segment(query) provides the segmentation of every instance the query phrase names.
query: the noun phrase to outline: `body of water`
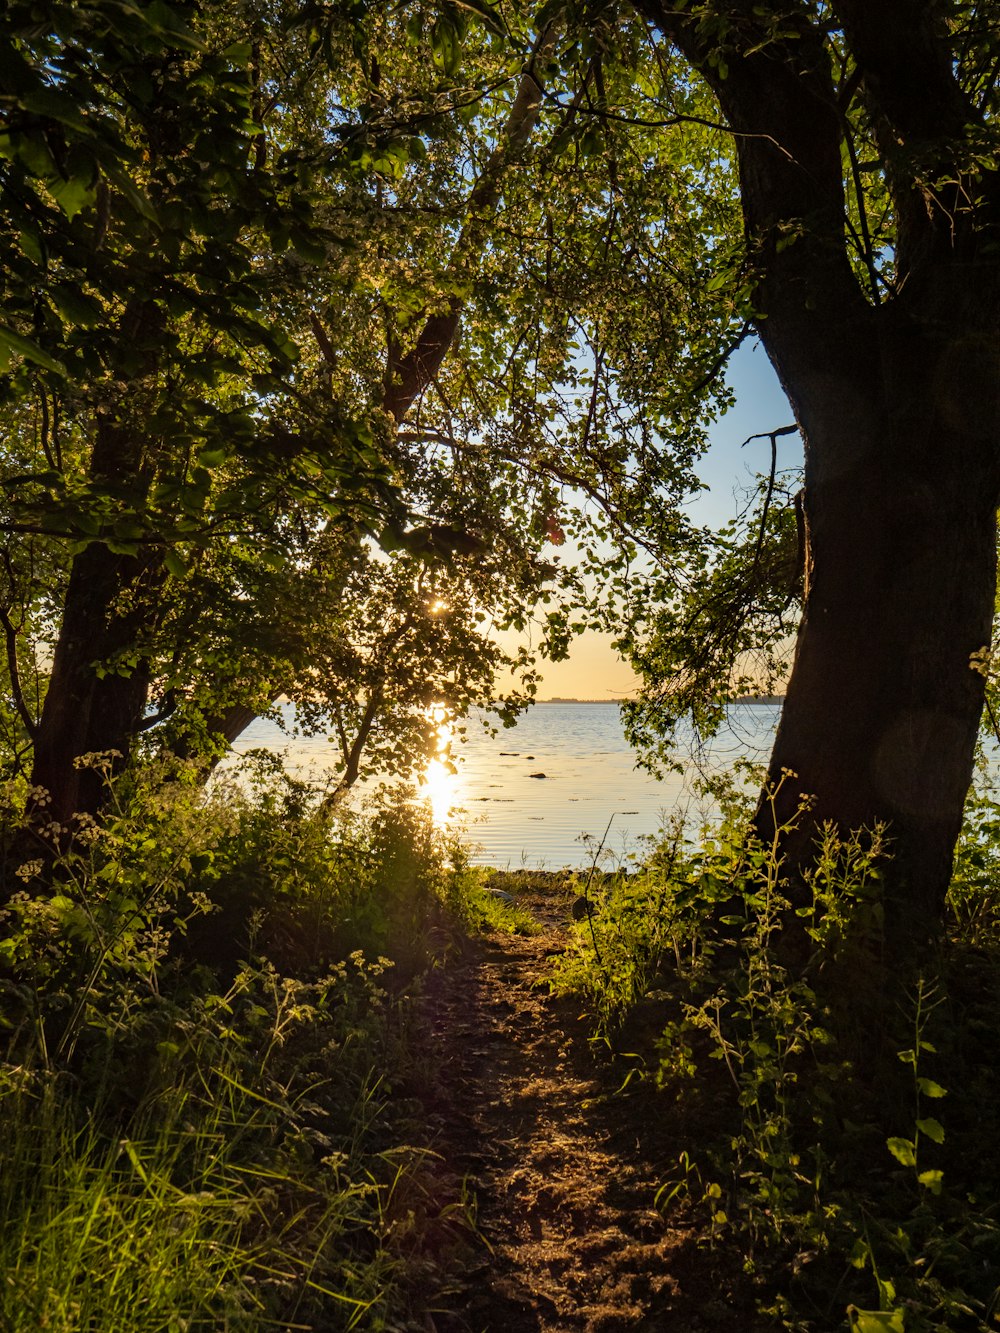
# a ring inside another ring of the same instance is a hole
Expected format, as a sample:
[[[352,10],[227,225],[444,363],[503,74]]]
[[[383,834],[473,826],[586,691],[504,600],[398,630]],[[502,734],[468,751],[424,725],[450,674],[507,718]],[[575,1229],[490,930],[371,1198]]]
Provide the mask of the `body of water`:
[[[490,737],[474,715],[467,721],[465,742],[450,741],[444,727],[442,757],[431,761],[418,795],[429,802],[439,825],[466,830],[467,840],[478,847],[473,861],[502,868],[555,868],[588,865],[603,837],[605,853],[602,864],[620,862],[642,851],[644,839],[656,835],[677,809],[690,816],[697,808],[691,781],[699,771],[717,772],[743,758],[759,761],[767,758],[779,712],[778,704],[733,704],[726,730],[692,759],[685,774],[668,774],[660,781],[636,766],[635,755],[625,740],[617,704],[559,703],[534,705],[515,726]],[[322,783],[332,767],[332,748],[324,737],[288,736],[273,722],[257,721],[241,738],[237,751],[261,747],[285,753],[288,770]]]

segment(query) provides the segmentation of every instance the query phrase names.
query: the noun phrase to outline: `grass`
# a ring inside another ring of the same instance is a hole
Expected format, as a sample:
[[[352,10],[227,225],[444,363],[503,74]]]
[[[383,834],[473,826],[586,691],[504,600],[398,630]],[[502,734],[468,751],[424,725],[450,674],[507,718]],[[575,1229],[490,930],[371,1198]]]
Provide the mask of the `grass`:
[[[508,877],[501,873],[480,871],[469,880],[464,892],[463,915],[469,929],[474,933],[492,932],[531,936],[539,933],[540,926],[529,910],[519,904],[516,896],[519,886],[517,882],[509,883]]]
[[[0,1068],[0,1327],[11,1333],[171,1333],[185,1330],[407,1329],[448,1277],[434,1253],[434,1230],[461,1224],[462,1201],[439,1198],[395,1084],[405,1076],[410,988],[447,940],[454,905],[463,902],[469,877],[418,812],[383,810],[335,829],[315,814],[298,785],[277,777],[204,800],[196,787],[150,772],[129,790],[120,784],[111,816],[75,845],[19,867],[26,891],[12,900],[6,919],[0,1013],[6,1037]],[[484,912],[473,892],[466,915]]]
[[[456,1230],[468,1225],[463,1199],[442,1193],[400,1095],[414,1057],[406,1042],[423,973],[469,930],[534,933],[539,927],[518,900],[522,889],[572,895],[572,877],[495,876],[475,868],[408,805],[330,826],[297,783],[265,773],[250,791],[218,791],[207,799],[181,775],[148,772],[130,787],[120,784],[106,822],[13,868],[24,890],[9,901],[0,956],[0,1327],[13,1333],[169,1333],[198,1330],[416,1330],[449,1282]],[[806,972],[789,967],[781,936],[791,918],[775,853],[742,836],[739,811],[701,842],[667,841],[634,874],[599,874],[552,985],[581,999],[604,1045],[629,1030],[629,1079],[641,1052],[648,1077],[695,1128],[682,1179],[665,1182],[660,1202],[683,1197],[704,1216],[705,1235],[743,1267],[771,1327],[818,1333],[852,1324],[864,1333],[1000,1328],[1000,1184],[991,1147],[1000,1129],[1000,1082],[991,1048],[1000,1020],[1000,818],[992,801],[972,803],[951,897],[952,936],[932,971],[904,986],[880,971],[879,838],[829,839],[818,854],[812,906],[797,915],[815,948]],[[863,1067],[873,985],[896,988],[883,1010],[881,1084]]]
[[[841,839],[830,833],[817,852],[812,905],[793,914],[785,896],[780,856],[744,833],[750,821],[736,817],[699,843],[676,839],[659,849],[636,874],[611,877],[594,895],[595,913],[575,926],[572,946],[554,968],[553,987],[584,1002],[596,1036],[614,1049],[626,1032],[631,1079],[639,1056],[676,1118],[692,1130],[680,1156],[688,1168],[660,1192],[664,1207],[682,1199],[702,1217],[707,1235],[754,1287],[766,1325],[809,1333],[854,1327],[865,1333],[929,1333],[1000,1328],[1000,1183],[991,1146],[999,1130],[1000,1080],[991,1046],[1000,1021],[1000,891],[997,806],[975,799],[957,861],[948,940],[938,956],[906,984],[882,966],[879,860],[885,854],[878,832]],[[790,922],[807,933],[813,951],[808,966],[793,965],[782,940]]]
[[[0,1292],[0,1322],[6,1330],[57,1329],[315,1328],[381,1327],[401,1274],[401,1258],[383,1247],[385,1203],[398,1186],[401,1154],[380,1149],[390,1124],[378,1073],[366,1069],[381,1019],[371,1011],[362,1030],[344,1002],[345,977],[332,1010],[333,986],[291,987],[295,1013],[289,1016],[289,987],[267,972],[245,971],[221,1003],[203,1008],[199,1025],[177,1014],[174,1042],[160,1043],[161,1062],[136,1089],[138,1101],[110,1083],[102,1089],[51,1070],[6,1069],[0,1108],[0,1258],[5,1276]],[[225,1014],[224,1027],[208,1016]]]

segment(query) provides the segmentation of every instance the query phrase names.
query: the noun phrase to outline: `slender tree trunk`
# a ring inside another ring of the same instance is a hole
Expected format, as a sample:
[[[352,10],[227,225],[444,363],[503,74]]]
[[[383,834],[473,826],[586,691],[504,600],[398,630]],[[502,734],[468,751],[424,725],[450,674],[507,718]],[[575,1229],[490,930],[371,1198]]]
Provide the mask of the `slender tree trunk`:
[[[117,660],[122,651],[133,657],[141,633],[136,610],[121,615],[116,606],[123,593],[133,592],[142,575],[139,558],[114,554],[104,546],[94,542],[74,560],[65,603],[63,622],[54,655],[52,673],[35,740],[32,785],[47,790],[46,815],[66,826],[75,813],[96,813],[104,798],[104,778],[93,765],[77,763],[81,756],[111,752],[110,771],[121,771],[131,756],[148,700],[148,665],[140,659],[128,665]]]
[[[76,813],[95,814],[104,800],[104,775],[91,765],[78,763],[82,755],[113,752],[111,771],[121,770],[131,757],[148,699],[149,681],[145,642],[155,625],[156,592],[163,575],[158,562],[146,556],[117,553],[95,540],[73,559],[48,689],[35,737],[32,785],[49,793],[46,801],[33,807],[60,825],[68,826]],[[103,478],[134,479],[138,469],[138,445],[110,416],[98,419],[91,475]]]

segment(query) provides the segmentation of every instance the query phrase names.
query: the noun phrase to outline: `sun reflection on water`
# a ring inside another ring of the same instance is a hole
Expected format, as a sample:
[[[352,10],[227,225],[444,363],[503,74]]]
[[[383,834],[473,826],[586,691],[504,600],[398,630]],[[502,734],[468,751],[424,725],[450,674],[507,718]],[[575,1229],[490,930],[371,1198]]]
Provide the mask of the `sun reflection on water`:
[[[451,758],[451,747],[454,737],[453,718],[445,705],[434,705],[428,714],[433,727],[433,752],[428,761],[417,791],[417,796],[429,805],[434,825],[442,831],[449,826],[453,809],[457,800],[460,783],[459,774]]]

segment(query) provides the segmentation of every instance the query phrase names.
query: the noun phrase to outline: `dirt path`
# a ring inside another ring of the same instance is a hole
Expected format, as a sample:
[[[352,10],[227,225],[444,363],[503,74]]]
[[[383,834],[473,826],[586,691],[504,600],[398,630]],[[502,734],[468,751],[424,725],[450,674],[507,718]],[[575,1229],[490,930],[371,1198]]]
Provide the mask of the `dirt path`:
[[[442,1333],[543,1333],[584,1329],[590,1333],[642,1330],[750,1329],[753,1317],[719,1294],[693,1230],[665,1220],[652,1204],[659,1185],[675,1172],[679,1145],[650,1096],[612,1097],[618,1075],[588,1049],[587,1032],[572,1004],[552,998],[538,983],[549,973],[551,956],[565,949],[569,901],[564,891],[519,895],[543,929],[532,937],[497,935],[475,942],[466,958],[441,970],[428,988],[422,1019],[435,1076],[428,1112],[431,1141],[450,1171],[465,1179],[476,1200],[480,1243],[449,1311],[430,1316],[428,1326]]]

